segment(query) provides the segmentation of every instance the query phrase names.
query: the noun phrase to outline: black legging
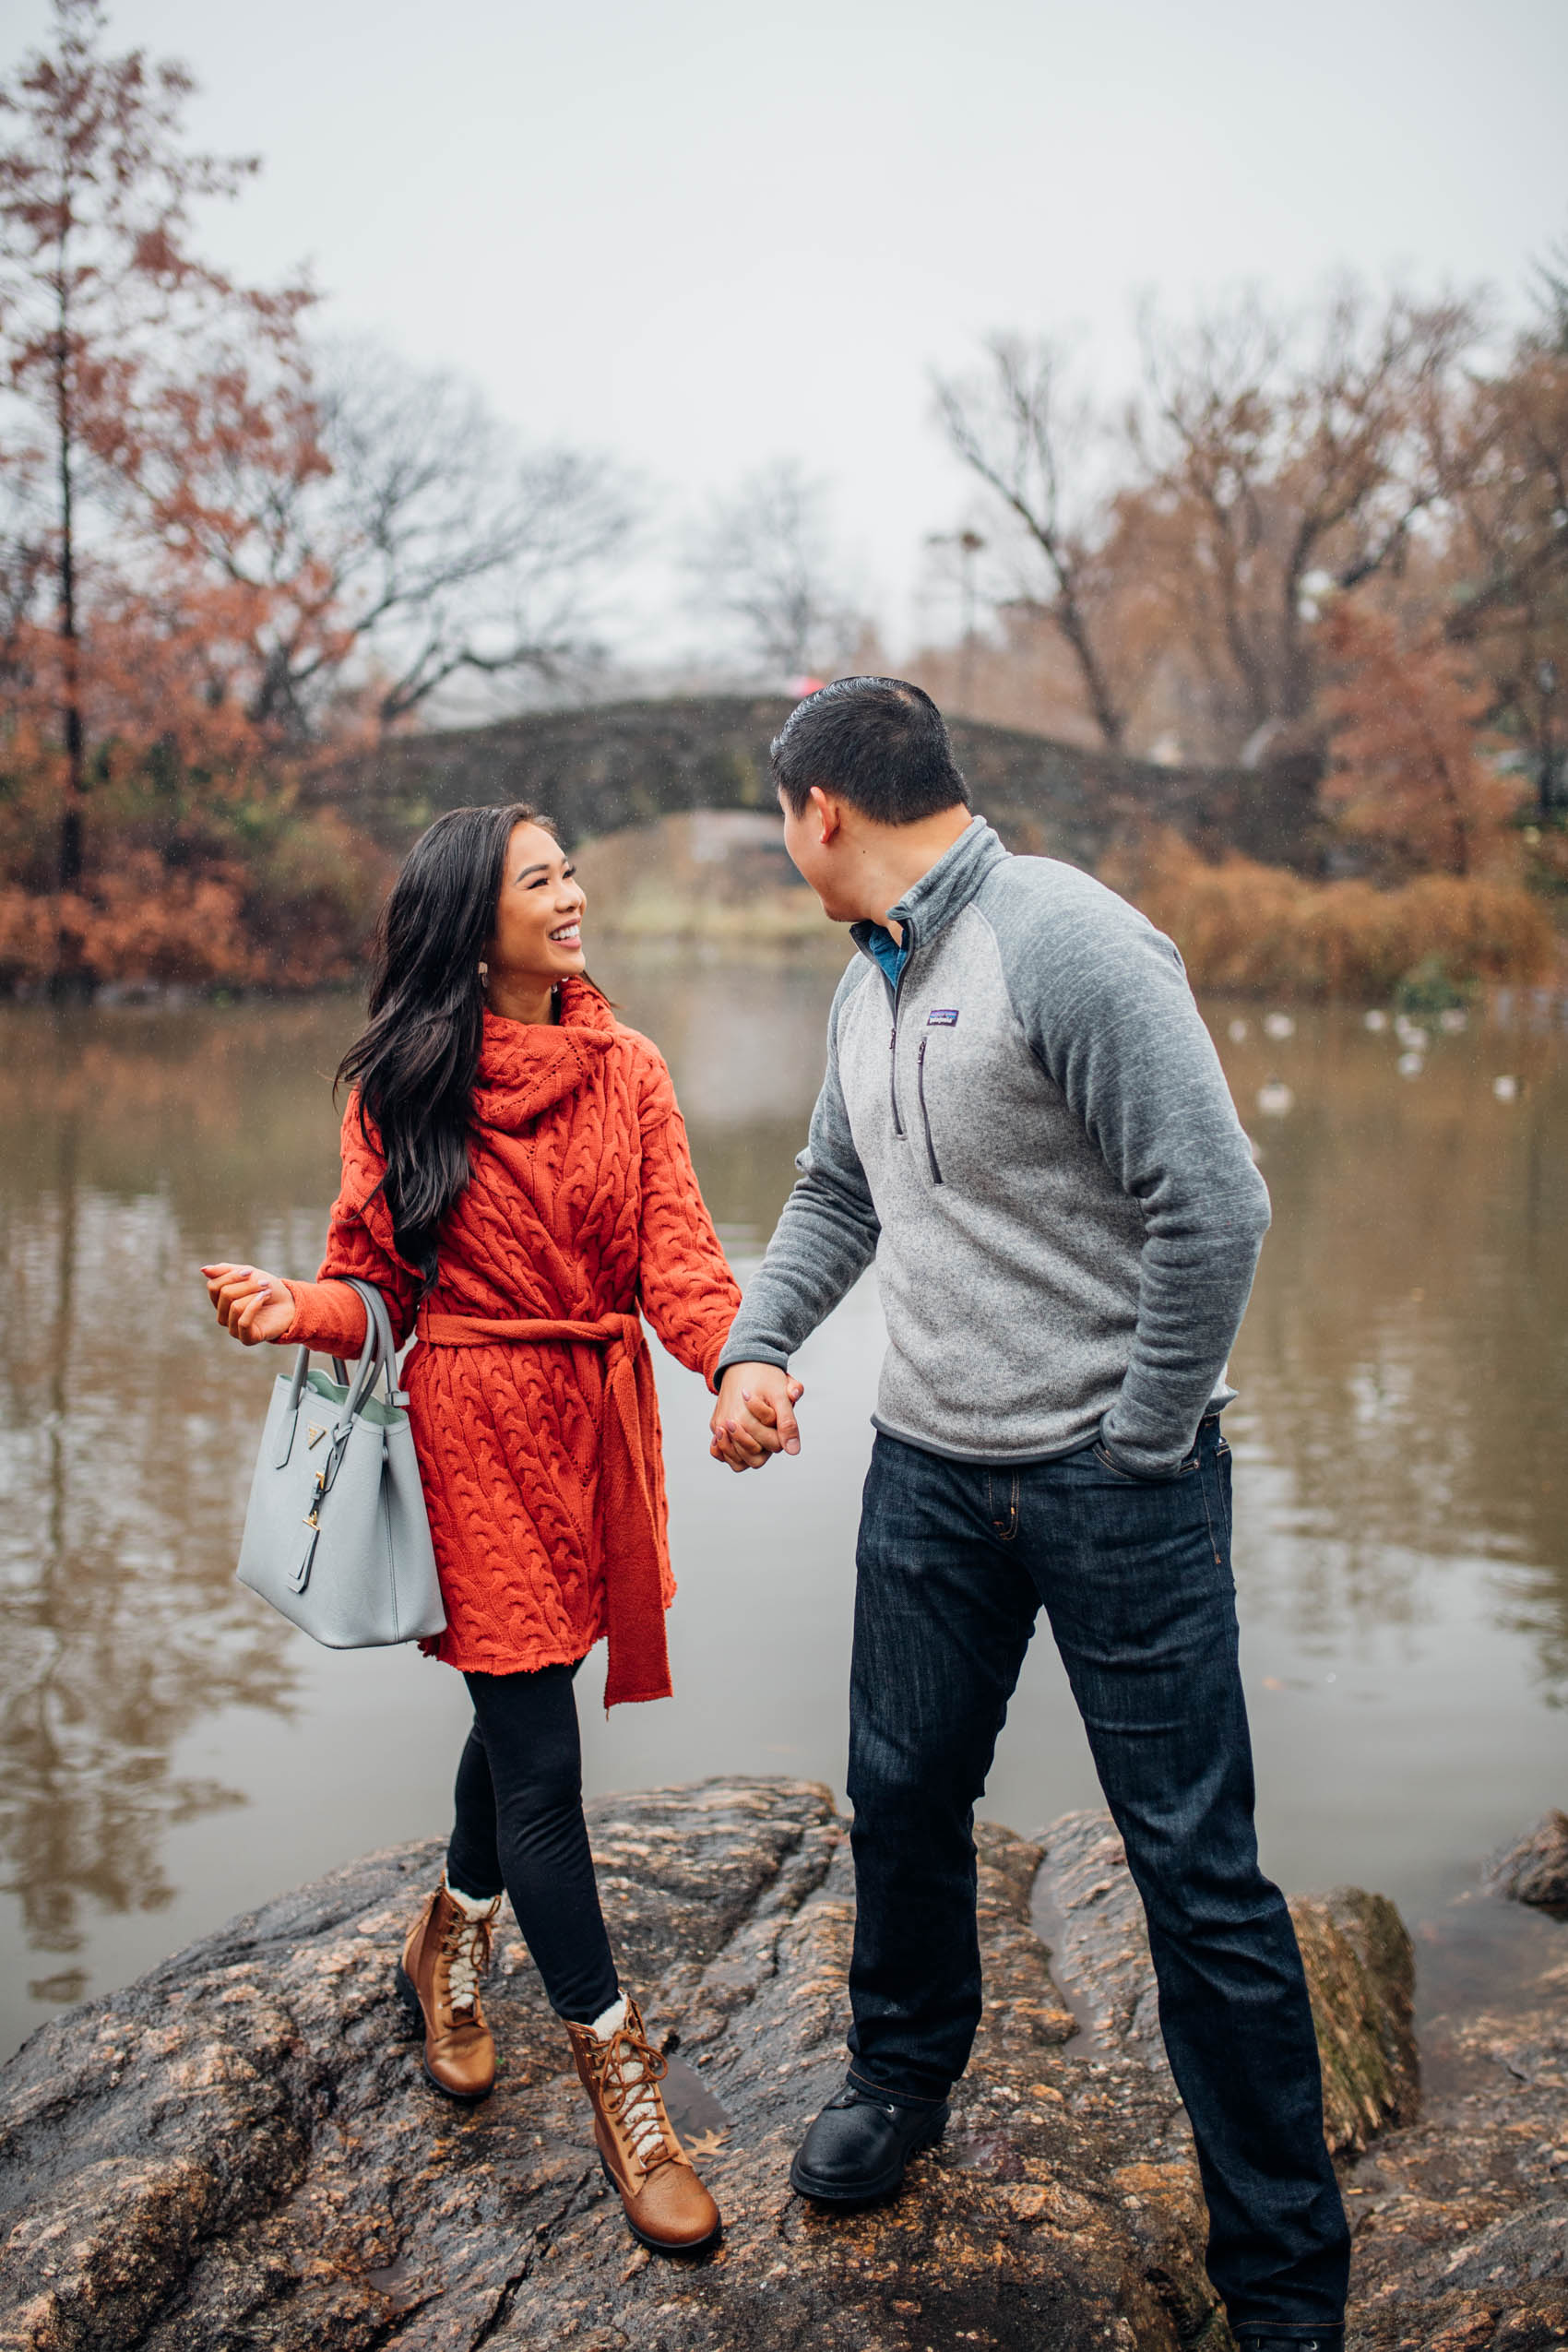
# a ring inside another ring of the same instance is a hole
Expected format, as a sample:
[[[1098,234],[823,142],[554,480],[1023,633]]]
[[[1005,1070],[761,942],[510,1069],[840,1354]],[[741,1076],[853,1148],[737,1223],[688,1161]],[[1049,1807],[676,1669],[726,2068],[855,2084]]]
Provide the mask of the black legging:
[[[488,1898],[505,1891],[554,2012],[574,2023],[590,2023],[616,2002],[620,1988],[600,1908],[582,1806],[580,1741],[573,1683],[576,1666],[558,1665],[508,1675],[466,1674],[476,1716],[459,1763],[455,1790],[455,1825],[447,1854],[447,1883],[466,1895]]]

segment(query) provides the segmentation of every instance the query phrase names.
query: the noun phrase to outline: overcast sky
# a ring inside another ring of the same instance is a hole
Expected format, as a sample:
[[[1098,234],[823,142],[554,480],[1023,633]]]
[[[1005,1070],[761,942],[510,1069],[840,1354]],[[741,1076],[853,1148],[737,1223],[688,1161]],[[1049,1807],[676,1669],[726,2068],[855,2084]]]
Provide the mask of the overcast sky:
[[[1171,312],[1254,279],[1287,299],[1305,298],[1337,267],[1432,284],[1491,279],[1516,307],[1528,257],[1568,231],[1568,6],[1558,0],[1321,0],[1312,8],[1268,0],[798,0],[787,9],[701,0],[111,0],[114,43],[185,58],[204,87],[191,123],[202,142],[266,158],[261,182],[213,221],[208,245],[258,279],[307,262],[326,295],[325,322],[380,333],[412,356],[466,371],[524,432],[612,450],[660,495],[666,527],[760,459],[791,453],[832,483],[837,521],[861,588],[898,645],[915,624],[924,536],[959,519],[968,496],[930,423],[929,372],[961,365],[994,328],[1080,330],[1107,381],[1130,363],[1131,305],[1149,291]],[[44,27],[44,0],[7,0],[6,46],[14,57]]]

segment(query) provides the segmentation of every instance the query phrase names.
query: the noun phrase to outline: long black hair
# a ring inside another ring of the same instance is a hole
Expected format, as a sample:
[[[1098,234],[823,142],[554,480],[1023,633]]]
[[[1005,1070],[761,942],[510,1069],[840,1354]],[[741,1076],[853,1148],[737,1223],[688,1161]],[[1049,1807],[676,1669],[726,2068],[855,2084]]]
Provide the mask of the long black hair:
[[[480,965],[494,932],[510,833],[522,822],[554,830],[530,805],[517,803],[449,811],[424,831],[405,860],[380,918],[373,949],[367,1026],[344,1056],[335,1075],[357,1087],[362,1133],[374,1121],[386,1162],[382,1182],[398,1253],[430,1286],[435,1277],[437,1235],[441,1223],[469,1181],[471,1102],[482,1043],[484,998]]]

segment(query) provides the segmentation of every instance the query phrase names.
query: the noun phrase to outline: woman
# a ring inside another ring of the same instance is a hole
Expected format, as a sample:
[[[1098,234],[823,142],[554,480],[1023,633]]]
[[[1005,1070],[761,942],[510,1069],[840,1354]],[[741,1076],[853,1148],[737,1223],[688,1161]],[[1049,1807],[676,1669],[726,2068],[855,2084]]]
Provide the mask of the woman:
[[[603,2162],[637,2238],[656,2252],[693,2252],[716,2241],[720,2216],[668,2121],[658,2083],[665,2069],[617,1977],[600,1910],[583,1814],[574,1673],[590,1646],[609,1634],[606,1705],[670,1693],[663,1613],[672,1597],[657,1406],[638,1310],[679,1360],[709,1378],[740,1299],[696,1184],[669,1072],[652,1044],[620,1023],[584,969],[581,887],[552,831],[522,804],[450,812],[410,851],[382,916],[365,1028],[338,1072],[353,1085],[341,1132],[342,1179],[319,1279],[311,1284],[227,1263],[202,1268],[220,1322],[242,1343],[301,1344],[347,1359],[362,1347],[366,1313],[345,1276],[379,1287],[399,1339],[419,1333],[404,1375],[448,1621],[434,1652],[466,1674],[475,1716],[456,1778],[456,1821],[444,1874],[407,1937],[397,1984],[424,2034],[424,2071],[450,2097],[474,2101],[493,2088],[496,2059],[479,1995],[503,1890],[569,2037]]]

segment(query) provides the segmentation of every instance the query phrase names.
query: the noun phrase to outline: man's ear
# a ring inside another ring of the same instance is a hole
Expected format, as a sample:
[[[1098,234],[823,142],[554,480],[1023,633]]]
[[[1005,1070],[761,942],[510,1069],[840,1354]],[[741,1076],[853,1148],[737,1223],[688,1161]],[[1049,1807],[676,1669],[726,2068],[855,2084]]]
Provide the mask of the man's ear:
[[[842,815],[839,803],[825,793],[822,788],[814,786],[809,790],[809,801],[815,812],[819,826],[820,846],[826,847],[841,828]]]

